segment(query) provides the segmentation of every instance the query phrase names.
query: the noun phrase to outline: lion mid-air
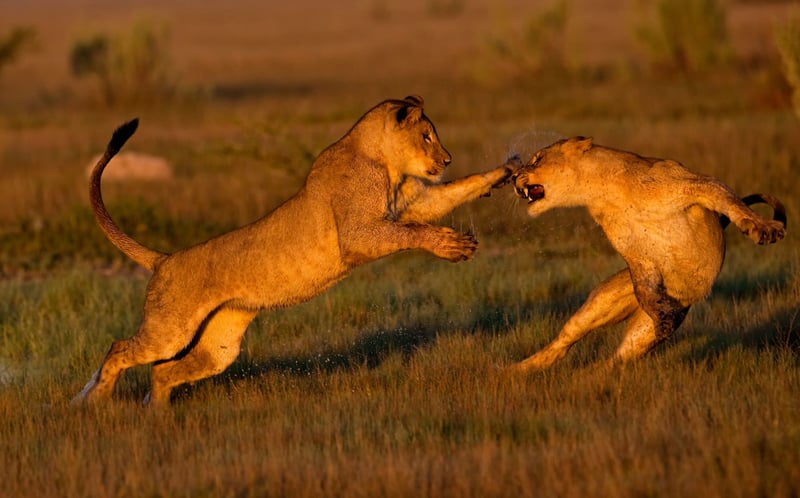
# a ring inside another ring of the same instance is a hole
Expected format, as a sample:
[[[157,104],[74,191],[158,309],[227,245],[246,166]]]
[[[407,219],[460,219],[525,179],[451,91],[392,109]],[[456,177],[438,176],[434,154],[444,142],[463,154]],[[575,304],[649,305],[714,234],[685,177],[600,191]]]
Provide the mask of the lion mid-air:
[[[290,306],[310,299],[345,277],[353,268],[403,250],[421,249],[453,262],[471,258],[478,244],[473,236],[430,224],[464,203],[485,195],[509,177],[511,164],[446,183],[439,182],[452,157],[439,141],[434,125],[423,112],[423,99],[414,96],[399,100],[386,100],[370,110],[338,141],[324,150],[316,159],[305,182],[297,194],[269,214],[251,224],[173,254],[165,254],[145,247],[124,233],[111,218],[101,198],[100,182],[104,168],[138,127],[136,119],[115,131],[106,151],[93,170],[90,183],[90,197],[98,224],[110,241],[126,255],[153,273],[147,287],[141,325],[131,338],[114,342],[102,363],[74,401],[96,401],[110,396],[121,373],[130,367],[152,363],[151,390],[145,401],[168,403],[172,387],[223,372],[238,356],[244,331],[259,310]]]
[[[693,173],[675,161],[650,158],[593,144],[591,138],[578,137],[557,142],[541,150],[512,177],[517,195],[528,200],[528,213],[534,217],[555,207],[585,206],[627,264],[627,268],[609,278],[592,291],[585,303],[567,322],[553,341],[537,353],[514,366],[515,371],[544,370],[566,355],[570,347],[592,330],[626,320],[625,334],[612,363],[639,357],[670,336],[680,326],[691,305],[707,297],[722,266],[725,250],[723,230],[728,220],[758,244],[774,243],[785,236],[786,216],[782,204],[772,196],[756,194],[742,200],[728,187],[713,177]],[[774,211],[774,220],[764,219],[747,207],[756,202],[768,203]]]

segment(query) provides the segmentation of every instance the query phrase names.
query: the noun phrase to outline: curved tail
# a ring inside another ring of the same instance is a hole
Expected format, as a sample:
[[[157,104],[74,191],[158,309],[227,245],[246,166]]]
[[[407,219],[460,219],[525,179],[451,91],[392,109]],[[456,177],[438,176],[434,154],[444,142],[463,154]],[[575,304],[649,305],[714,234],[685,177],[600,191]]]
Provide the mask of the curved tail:
[[[787,218],[785,208],[781,202],[775,197],[769,194],[765,194],[755,193],[742,198],[742,202],[748,206],[755,204],[765,204],[770,206],[773,210],[773,220],[782,223],[785,229],[787,225]],[[723,230],[727,227],[730,222],[729,218],[721,214],[720,219]]]
[[[109,162],[119,151],[125,143],[134,133],[138,126],[138,118],[125,123],[117,128],[114,132],[103,155],[94,167],[90,177],[90,201],[98,224],[106,236],[120,251],[140,265],[150,270],[154,269],[159,260],[167,255],[148,248],[142,245],[123,232],[112,219],[103,202],[101,191],[101,179],[103,171]]]

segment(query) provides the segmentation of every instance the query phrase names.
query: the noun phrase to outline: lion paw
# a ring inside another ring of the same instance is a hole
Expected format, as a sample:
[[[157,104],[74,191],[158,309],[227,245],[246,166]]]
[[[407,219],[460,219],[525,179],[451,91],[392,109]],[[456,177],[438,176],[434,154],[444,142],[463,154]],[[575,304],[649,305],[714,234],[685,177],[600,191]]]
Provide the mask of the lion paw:
[[[508,159],[506,163],[486,173],[490,183],[480,195],[482,197],[487,197],[491,196],[491,190],[497,188],[501,188],[509,182],[513,175],[523,164],[519,156],[513,156]]]
[[[505,166],[510,169],[512,174],[524,166],[524,162],[518,154],[515,154],[507,159]]]
[[[472,258],[477,249],[478,243],[474,235],[470,234],[463,234],[449,228],[444,227],[440,227],[440,233],[438,239],[431,251],[438,257],[453,262],[464,261]]]
[[[509,181],[515,172],[521,168],[524,164],[520,157],[517,155],[508,158],[505,164],[496,169],[502,176],[492,186],[496,188],[503,186]]]
[[[785,228],[782,222],[772,220],[746,219],[740,223],[739,227],[743,234],[747,236],[756,243],[761,245],[774,243],[784,238],[785,234]]]

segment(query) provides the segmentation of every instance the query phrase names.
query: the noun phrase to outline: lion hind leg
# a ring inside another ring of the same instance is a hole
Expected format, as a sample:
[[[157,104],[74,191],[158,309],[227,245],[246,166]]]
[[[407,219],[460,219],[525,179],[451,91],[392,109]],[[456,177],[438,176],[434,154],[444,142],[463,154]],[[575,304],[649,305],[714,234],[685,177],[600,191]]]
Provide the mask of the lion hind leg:
[[[668,313],[662,313],[663,320],[656,324],[648,313],[642,309],[636,311],[628,321],[624,338],[610,363],[621,363],[638,358],[648,353],[659,344],[672,335],[688,313],[689,307],[674,308]]]
[[[131,367],[148,363],[156,360],[146,348],[141,348],[134,335],[133,338],[115,341],[107,353],[101,366],[94,373],[82,390],[72,400],[73,404],[84,402],[94,402],[111,396],[117,381],[124,371]]]
[[[529,371],[542,370],[548,368],[566,355],[568,351],[576,342],[595,329],[623,321],[638,308],[629,271],[625,269],[612,276],[594,289],[580,309],[568,320],[554,340],[537,353],[515,365],[514,369],[520,371]]]
[[[256,313],[255,311],[227,308],[221,308],[211,316],[197,337],[196,342],[188,347],[186,351],[172,359],[154,364],[152,372],[152,387],[144,402],[159,405],[168,403],[172,389],[178,385],[207,378],[222,372],[235,361],[239,354],[241,341],[246,330]]]
[[[73,399],[73,403],[94,402],[111,396],[117,381],[124,371],[135,366],[144,365],[174,357],[192,341],[202,321],[203,310],[194,313],[187,319],[185,314],[166,315],[163,311],[152,312],[152,308],[146,308],[143,320],[136,334],[129,338],[113,342],[100,367],[79,394]]]

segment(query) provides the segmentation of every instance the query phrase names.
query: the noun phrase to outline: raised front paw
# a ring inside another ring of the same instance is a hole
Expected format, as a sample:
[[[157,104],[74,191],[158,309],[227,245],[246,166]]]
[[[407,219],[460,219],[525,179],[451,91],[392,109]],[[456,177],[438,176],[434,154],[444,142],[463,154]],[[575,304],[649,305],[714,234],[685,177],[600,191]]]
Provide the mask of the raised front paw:
[[[514,156],[509,158],[506,163],[484,174],[489,178],[489,184],[481,194],[482,197],[487,197],[491,195],[491,189],[500,188],[507,184],[513,175],[523,164],[519,156]]]
[[[471,259],[477,249],[478,243],[474,235],[470,234],[463,234],[446,227],[438,227],[439,233],[436,241],[431,249],[432,253],[441,258],[452,262],[456,262]]]
[[[507,159],[505,166],[511,170],[511,174],[515,173],[518,170],[524,166],[524,162],[519,155],[515,154]]]
[[[514,173],[524,165],[524,163],[518,155],[513,156],[508,158],[505,164],[495,169],[499,176],[499,179],[494,182],[492,186],[494,188],[500,187],[506,184]]]
[[[752,218],[743,220],[739,225],[740,230],[753,241],[761,245],[774,243],[784,238],[785,234],[785,226],[779,221]]]

